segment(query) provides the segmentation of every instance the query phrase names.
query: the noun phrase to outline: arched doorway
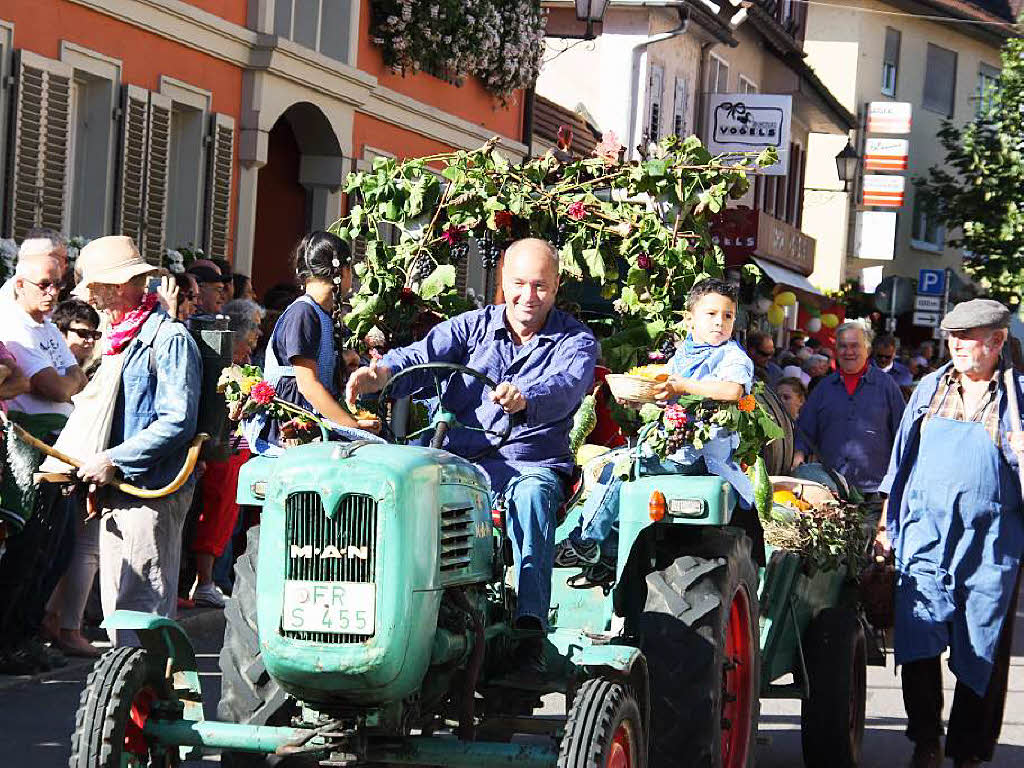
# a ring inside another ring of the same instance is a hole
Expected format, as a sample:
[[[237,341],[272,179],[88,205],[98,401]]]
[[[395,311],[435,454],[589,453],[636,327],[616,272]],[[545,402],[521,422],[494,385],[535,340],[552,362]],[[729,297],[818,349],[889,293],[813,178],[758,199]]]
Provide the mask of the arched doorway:
[[[259,297],[275,284],[292,282],[294,278],[292,256],[296,245],[305,233],[330,226],[340,214],[340,187],[346,171],[341,146],[328,120],[319,108],[307,101],[291,105],[278,119],[268,134],[267,161],[258,173],[252,266],[252,281]]]

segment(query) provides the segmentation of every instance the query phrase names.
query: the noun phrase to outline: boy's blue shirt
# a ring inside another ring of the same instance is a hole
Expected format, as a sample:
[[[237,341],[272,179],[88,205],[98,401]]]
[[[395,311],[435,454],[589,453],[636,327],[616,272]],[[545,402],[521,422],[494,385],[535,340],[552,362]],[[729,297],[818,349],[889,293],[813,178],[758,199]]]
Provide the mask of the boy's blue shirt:
[[[754,376],[753,362],[735,341],[730,340],[718,346],[693,343],[688,336],[687,342],[678,349],[668,364],[670,374],[698,380],[726,381],[741,384],[748,395],[752,391]],[[747,508],[754,503],[753,487],[746,475],[735,462],[732,455],[739,443],[739,435],[715,425],[712,430],[711,439],[698,449],[689,444],[671,455],[667,459],[689,466],[703,457],[709,471],[728,481],[735,489]]]

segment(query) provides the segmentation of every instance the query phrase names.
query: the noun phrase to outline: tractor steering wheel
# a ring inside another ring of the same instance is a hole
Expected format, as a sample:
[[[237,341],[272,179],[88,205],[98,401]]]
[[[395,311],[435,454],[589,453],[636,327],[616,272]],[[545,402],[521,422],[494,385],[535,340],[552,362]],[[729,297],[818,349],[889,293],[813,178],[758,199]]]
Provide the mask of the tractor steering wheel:
[[[470,457],[463,457],[474,463],[503,447],[509,439],[513,423],[512,417],[506,413],[504,430],[498,431],[464,425],[457,421],[453,413],[444,407],[444,397],[453,374],[464,374],[480,380],[492,391],[498,386],[486,375],[463,365],[444,362],[432,362],[408,367],[392,377],[380,391],[377,403],[377,410],[383,428],[393,441],[407,444],[432,428],[434,432],[429,444],[431,448],[441,448],[448,431],[458,428],[481,433],[498,438],[498,442]],[[383,404],[387,402],[393,386],[404,377],[418,371],[432,371],[438,402],[437,412],[431,423],[399,440],[387,424]],[[442,371],[448,371],[447,376],[442,375]]]

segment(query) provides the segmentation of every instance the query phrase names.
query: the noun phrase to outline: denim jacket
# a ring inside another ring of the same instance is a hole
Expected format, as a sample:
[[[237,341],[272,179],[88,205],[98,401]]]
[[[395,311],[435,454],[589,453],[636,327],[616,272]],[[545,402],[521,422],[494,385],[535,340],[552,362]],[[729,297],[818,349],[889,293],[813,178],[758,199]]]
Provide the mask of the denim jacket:
[[[160,308],[152,312],[125,351],[121,385],[116,402],[107,455],[132,484],[148,489],[159,488],[169,483],[183,466],[188,444],[195,435],[201,387],[202,365],[199,349],[184,325],[174,321]]]

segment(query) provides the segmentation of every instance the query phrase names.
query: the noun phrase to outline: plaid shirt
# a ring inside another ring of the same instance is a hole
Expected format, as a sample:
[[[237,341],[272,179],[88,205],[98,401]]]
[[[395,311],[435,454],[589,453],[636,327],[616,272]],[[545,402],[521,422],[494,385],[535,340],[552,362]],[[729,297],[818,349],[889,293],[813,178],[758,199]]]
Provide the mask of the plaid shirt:
[[[959,371],[952,368],[943,376],[929,406],[927,414],[923,417],[922,428],[932,416],[962,421],[981,422],[997,447],[1001,446],[999,404],[1001,396],[1001,389],[998,368],[994,373],[988,385],[988,389],[977,410],[970,418],[967,417]]]

